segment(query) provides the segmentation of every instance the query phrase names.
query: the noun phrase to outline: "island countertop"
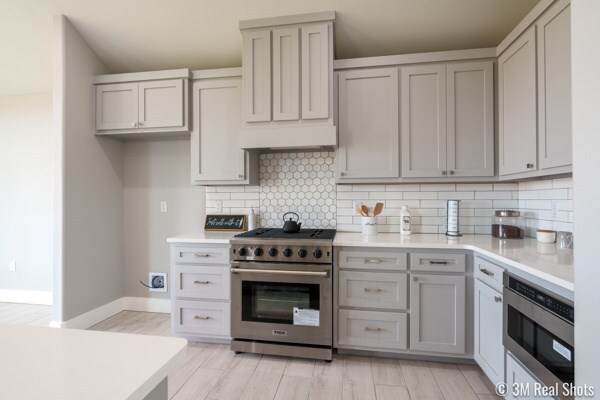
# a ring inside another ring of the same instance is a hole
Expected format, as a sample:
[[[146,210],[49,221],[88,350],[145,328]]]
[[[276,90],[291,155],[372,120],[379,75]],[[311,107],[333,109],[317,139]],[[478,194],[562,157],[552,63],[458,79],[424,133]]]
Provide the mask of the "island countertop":
[[[0,325],[0,360],[0,375],[2,379],[1,397],[8,399],[30,399],[65,400],[96,399],[100,400],[143,399],[167,377],[185,357],[188,342],[180,338],[175,338],[105,332],[12,325]]]

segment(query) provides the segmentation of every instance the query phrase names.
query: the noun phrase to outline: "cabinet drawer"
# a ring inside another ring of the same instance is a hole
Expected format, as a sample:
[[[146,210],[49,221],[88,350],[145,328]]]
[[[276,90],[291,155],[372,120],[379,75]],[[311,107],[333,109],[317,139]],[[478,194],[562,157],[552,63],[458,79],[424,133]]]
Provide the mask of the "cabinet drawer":
[[[447,272],[466,272],[466,254],[432,253],[410,253],[410,264],[411,270],[416,271]]]
[[[216,247],[194,246],[179,246],[172,248],[173,259],[174,263],[183,264],[191,263],[192,264],[229,264],[230,260],[228,247]]]
[[[340,268],[357,269],[374,269],[381,270],[385,269],[392,270],[406,270],[407,266],[407,254],[405,253],[372,252],[364,251],[340,251],[338,264]]]
[[[407,349],[407,315],[404,313],[382,312],[347,310],[339,310],[339,324],[338,342],[341,348],[343,345],[369,347],[381,349]]]
[[[502,292],[503,288],[503,278],[504,268],[501,267],[486,260],[479,257],[475,257],[474,275],[476,279],[478,279],[483,282],[500,292]]]
[[[203,266],[181,265],[176,265],[173,270],[174,280],[174,297],[198,298],[207,299],[230,300],[230,275],[229,268],[225,266]]]
[[[399,310],[407,308],[407,278],[406,274],[400,273],[355,272],[356,271],[339,271],[339,306],[362,307],[366,307]]]
[[[173,300],[173,312],[172,316],[173,322],[173,327],[176,332],[180,332],[211,335],[219,335],[230,336],[230,302],[210,302],[186,300]]]

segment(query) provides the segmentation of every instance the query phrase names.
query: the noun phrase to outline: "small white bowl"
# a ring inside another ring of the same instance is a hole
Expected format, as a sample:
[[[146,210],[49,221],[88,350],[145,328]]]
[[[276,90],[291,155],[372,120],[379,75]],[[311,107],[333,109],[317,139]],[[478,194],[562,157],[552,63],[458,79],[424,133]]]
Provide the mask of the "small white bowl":
[[[537,241],[541,243],[554,243],[556,239],[556,231],[551,230],[547,230],[539,229],[536,231],[537,237]]]

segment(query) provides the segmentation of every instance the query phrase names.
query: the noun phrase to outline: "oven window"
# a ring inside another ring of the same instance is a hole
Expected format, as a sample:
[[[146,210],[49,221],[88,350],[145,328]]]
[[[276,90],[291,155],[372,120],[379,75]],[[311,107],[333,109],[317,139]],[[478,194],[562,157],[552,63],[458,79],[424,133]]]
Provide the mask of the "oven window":
[[[319,284],[303,284],[271,282],[242,281],[242,321],[248,321],[293,324],[293,311],[294,307],[308,309],[319,310],[320,304]]]
[[[509,305],[508,310],[507,332],[510,337],[525,350],[535,358],[562,381],[566,383],[574,383],[574,348]]]

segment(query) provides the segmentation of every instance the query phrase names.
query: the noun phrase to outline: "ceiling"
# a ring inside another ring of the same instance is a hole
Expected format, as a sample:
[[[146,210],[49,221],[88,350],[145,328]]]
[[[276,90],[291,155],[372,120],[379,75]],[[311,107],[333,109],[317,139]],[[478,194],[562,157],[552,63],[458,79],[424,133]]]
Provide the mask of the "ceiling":
[[[330,10],[336,10],[335,33],[336,59],[496,46],[540,0],[269,0],[0,0],[0,52],[3,56],[0,65],[0,95],[51,91],[52,39],[52,16],[65,14],[113,73],[178,68],[200,69],[241,66],[241,38],[238,27],[238,20]]]

